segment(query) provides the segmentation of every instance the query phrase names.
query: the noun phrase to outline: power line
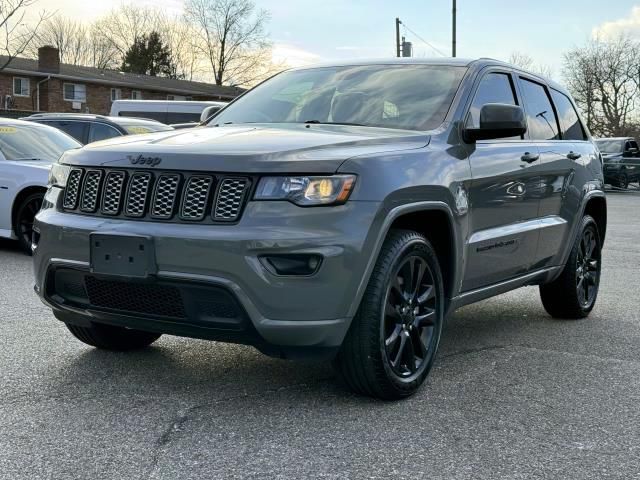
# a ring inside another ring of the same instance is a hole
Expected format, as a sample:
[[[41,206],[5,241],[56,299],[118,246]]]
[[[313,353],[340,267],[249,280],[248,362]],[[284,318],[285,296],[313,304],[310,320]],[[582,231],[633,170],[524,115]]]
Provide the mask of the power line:
[[[428,42],[415,32],[406,25],[406,23],[402,22],[403,27],[410,32],[416,37],[432,49],[439,54],[444,57],[448,56]]]

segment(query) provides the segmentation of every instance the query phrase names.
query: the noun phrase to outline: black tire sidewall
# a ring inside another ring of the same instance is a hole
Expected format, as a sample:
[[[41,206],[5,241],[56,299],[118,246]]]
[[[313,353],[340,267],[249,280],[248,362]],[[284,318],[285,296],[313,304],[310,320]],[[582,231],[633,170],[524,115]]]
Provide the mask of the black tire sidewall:
[[[41,200],[45,197],[43,193],[32,193],[22,200],[16,211],[14,226],[14,232],[18,240],[19,244],[22,249],[28,253],[30,253],[31,249],[31,240],[24,240],[20,227],[22,218],[25,213],[26,206],[33,201],[37,199]],[[34,218],[32,221],[36,218],[34,214]]]

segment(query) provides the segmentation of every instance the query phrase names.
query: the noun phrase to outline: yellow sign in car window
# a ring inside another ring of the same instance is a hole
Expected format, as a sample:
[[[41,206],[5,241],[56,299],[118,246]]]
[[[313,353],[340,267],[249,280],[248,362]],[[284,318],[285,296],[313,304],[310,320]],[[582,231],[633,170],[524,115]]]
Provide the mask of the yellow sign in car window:
[[[0,134],[12,134],[17,132],[17,130],[15,127],[7,126],[4,126],[0,127]]]
[[[143,134],[152,132],[152,130],[146,127],[142,126],[129,126],[125,128],[127,129],[127,131],[131,134]]]

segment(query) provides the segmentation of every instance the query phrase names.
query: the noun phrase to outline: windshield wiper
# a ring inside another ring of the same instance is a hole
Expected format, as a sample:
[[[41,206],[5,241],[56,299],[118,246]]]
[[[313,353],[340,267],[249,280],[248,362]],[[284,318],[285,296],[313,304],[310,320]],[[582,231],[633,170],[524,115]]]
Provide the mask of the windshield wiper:
[[[333,125],[337,125],[356,126],[365,126],[367,125],[357,123],[337,122],[328,122],[316,120],[308,120],[302,123],[307,124],[316,124]]]
[[[23,158],[18,158],[11,160],[14,161],[41,161],[44,159],[37,157],[25,157]]]

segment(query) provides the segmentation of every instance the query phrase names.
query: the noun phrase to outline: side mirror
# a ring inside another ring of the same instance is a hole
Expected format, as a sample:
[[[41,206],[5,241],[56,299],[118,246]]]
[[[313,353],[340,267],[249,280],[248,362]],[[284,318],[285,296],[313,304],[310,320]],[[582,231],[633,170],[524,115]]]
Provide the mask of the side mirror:
[[[466,128],[464,131],[464,138],[466,141],[473,142],[477,140],[483,140],[503,138],[522,135],[526,132],[527,128],[524,111],[520,106],[507,104],[490,103],[483,105],[480,111],[480,115],[479,128]]]
[[[200,118],[200,123],[204,122],[220,109],[220,107],[218,106],[207,106],[209,107],[205,107],[201,113]]]
[[[632,157],[637,155],[638,153],[638,148],[632,147],[630,148],[629,148],[623,153],[623,157]]]

